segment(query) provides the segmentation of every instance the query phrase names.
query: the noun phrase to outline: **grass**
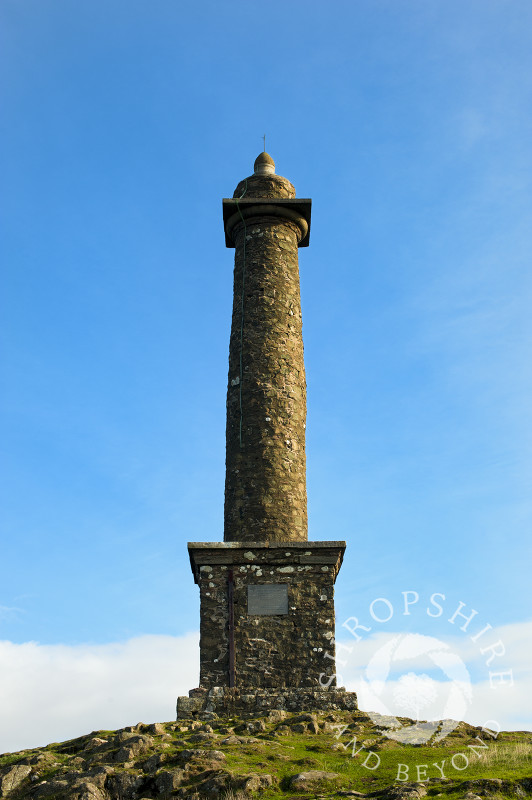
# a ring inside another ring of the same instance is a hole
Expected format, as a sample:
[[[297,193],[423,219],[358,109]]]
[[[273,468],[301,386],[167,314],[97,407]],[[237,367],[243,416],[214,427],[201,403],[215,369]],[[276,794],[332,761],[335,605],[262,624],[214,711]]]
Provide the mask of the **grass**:
[[[353,745],[344,750],[332,750],[339,743],[334,735],[290,735],[273,739],[262,734],[260,744],[237,746],[225,749],[228,767],[236,774],[265,771],[275,775],[281,787],[287,787],[289,778],[296,773],[315,769],[338,774],[337,787],[344,790],[349,789],[364,792],[381,790],[400,780],[441,782],[445,786],[483,778],[495,778],[510,781],[531,776],[532,761],[532,736],[528,734],[510,733],[500,734],[497,741],[486,737],[482,740],[477,738],[480,732],[465,725],[466,730],[454,732],[438,745],[403,745],[375,734],[374,730],[361,729],[356,746],[359,755],[352,756]],[[266,792],[262,796],[266,798],[279,796],[279,789]],[[340,741],[349,742],[353,737],[352,731],[347,731]],[[361,741],[373,742],[359,751]],[[265,758],[270,764],[265,770],[262,766]]]
[[[486,767],[502,767],[508,770],[519,769],[526,765],[530,773],[532,766],[532,741],[518,741],[514,743],[506,743],[494,744],[487,752],[482,755],[482,764]]]
[[[470,788],[466,783],[480,779],[499,779],[506,783],[490,792],[509,797],[515,790],[521,797],[527,796],[532,787],[532,734],[524,732],[501,733],[496,738],[463,722],[439,744],[409,745],[390,740],[363,713],[337,712],[333,715],[317,714],[321,728],[319,733],[296,733],[290,729],[290,716],[284,721],[283,736],[276,732],[279,723],[266,720],[266,730],[250,735],[243,730],[247,721],[231,718],[211,722],[217,737],[201,742],[189,742],[199,723],[165,723],[166,738],[158,740],[156,735],[150,752],[138,757],[134,765],[128,765],[127,770],[140,774],[143,762],[155,753],[161,754],[161,769],[169,770],[182,765],[180,754],[184,749],[222,750],[227,759],[214,767],[199,762],[189,773],[187,791],[192,800],[202,800],[199,792],[208,769],[229,772],[236,778],[253,773],[273,775],[274,785],[260,793],[261,800],[280,800],[291,796],[290,781],[297,773],[315,770],[337,774],[336,778],[319,788],[320,796],[333,797],[337,791],[353,790],[365,793],[383,791],[394,783],[426,781],[429,798],[443,797],[447,800],[461,799]],[[98,763],[108,763],[119,772],[127,768],[112,761],[118,745],[113,731],[100,731],[66,742],[52,744],[45,748],[0,756],[0,768],[6,769],[22,760],[46,752],[51,759],[37,768],[42,778],[60,777],[62,773],[76,768],[76,761],[91,757],[92,751],[83,750],[92,737],[108,740],[108,746],[100,750]],[[223,745],[222,741],[233,729],[238,729],[237,735],[254,737],[255,741]],[[244,792],[226,789],[219,800],[247,800]],[[327,721],[345,723],[347,728],[340,737],[326,727]],[[298,797],[316,798],[316,792],[305,792],[297,789]],[[526,792],[516,782],[530,777],[530,790],[526,784]],[[137,732],[145,732],[144,725]]]

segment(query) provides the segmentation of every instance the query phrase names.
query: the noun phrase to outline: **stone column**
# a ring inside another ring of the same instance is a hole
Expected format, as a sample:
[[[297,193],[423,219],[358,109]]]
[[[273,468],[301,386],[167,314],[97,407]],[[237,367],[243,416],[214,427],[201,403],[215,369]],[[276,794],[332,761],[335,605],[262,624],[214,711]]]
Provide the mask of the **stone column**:
[[[272,158],[265,153],[256,160],[254,174],[238,184],[233,198],[222,201],[227,247],[235,247],[234,296],[229,361],[224,542],[189,542],[188,548],[194,579],[200,590],[200,685],[177,703],[177,718],[209,714],[266,713],[273,708],[290,711],[356,709],[356,695],[336,686],[334,624],[334,584],[343,560],[345,541],[308,541],[305,466],[306,393],[301,324],[298,263],[298,247],[308,245],[311,200],[296,199],[293,184],[276,174]]]
[[[256,161],[254,174],[238,184],[232,200],[223,201],[227,245],[235,247],[233,314],[230,339],[227,407],[224,541],[256,542],[307,541],[306,459],[305,454],[306,396],[297,247],[308,244],[310,200],[295,200],[295,189],[289,181],[275,174],[273,160],[264,152]]]

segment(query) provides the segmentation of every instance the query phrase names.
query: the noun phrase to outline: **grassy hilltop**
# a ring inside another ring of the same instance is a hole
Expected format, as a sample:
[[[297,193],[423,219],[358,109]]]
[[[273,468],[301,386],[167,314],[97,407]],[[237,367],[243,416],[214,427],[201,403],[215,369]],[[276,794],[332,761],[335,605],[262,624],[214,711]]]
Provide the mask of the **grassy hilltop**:
[[[327,712],[308,714],[286,714],[278,710],[265,717],[249,719],[234,718],[142,724],[115,731],[97,731],[70,741],[0,756],[0,797],[16,800],[31,798],[42,800],[162,800],[170,797],[222,800],[251,798],[292,800],[310,798],[373,797],[388,800],[415,800],[425,796],[444,800],[492,798],[532,798],[532,733],[524,732],[496,733],[462,723],[440,743],[417,745],[399,743],[383,735],[383,731],[364,712]]]

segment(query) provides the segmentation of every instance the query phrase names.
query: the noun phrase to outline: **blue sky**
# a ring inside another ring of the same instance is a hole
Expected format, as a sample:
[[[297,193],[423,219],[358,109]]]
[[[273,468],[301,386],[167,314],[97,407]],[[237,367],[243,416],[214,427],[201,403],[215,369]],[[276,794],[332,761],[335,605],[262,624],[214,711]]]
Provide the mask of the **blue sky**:
[[[225,249],[220,203],[251,170],[264,135],[278,172],[293,181],[299,196],[313,198],[311,248],[299,251],[308,395],[307,449],[310,539],[346,539],[348,547],[336,594],[338,620],[365,614],[373,598],[386,597],[399,609],[402,591],[416,590],[425,603],[433,592],[445,593],[450,614],[461,600],[493,627],[527,625],[532,616],[530,589],[532,448],[531,304],[532,8],[529,2],[494,0],[356,0],[352,2],[218,2],[5,0],[0,9],[2,236],[1,314],[2,560],[0,592],[0,639],[18,648],[31,641],[45,648],[110,647],[142,637],[187,637],[198,628],[199,602],[188,564],[186,541],[222,539],[225,402],[234,251]],[[396,629],[443,636],[426,614],[399,617]]]

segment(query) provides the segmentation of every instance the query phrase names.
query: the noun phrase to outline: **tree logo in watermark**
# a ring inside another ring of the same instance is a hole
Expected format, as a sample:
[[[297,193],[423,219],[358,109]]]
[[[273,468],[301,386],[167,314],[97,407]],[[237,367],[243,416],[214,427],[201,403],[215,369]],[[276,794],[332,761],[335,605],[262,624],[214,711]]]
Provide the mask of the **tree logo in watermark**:
[[[465,716],[472,697],[472,691],[469,673],[463,661],[443,642],[433,637],[408,633],[394,636],[378,648],[369,661],[365,669],[364,686],[366,701],[369,708],[368,714],[388,738],[407,744],[424,744],[434,735],[434,741],[439,741],[449,734]],[[405,724],[390,713],[390,705],[403,710],[414,722]],[[416,667],[421,661],[425,668],[437,674],[438,680]],[[391,680],[391,676],[398,671],[402,673],[399,679]],[[422,718],[431,722],[421,722]]]

